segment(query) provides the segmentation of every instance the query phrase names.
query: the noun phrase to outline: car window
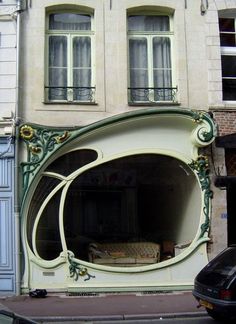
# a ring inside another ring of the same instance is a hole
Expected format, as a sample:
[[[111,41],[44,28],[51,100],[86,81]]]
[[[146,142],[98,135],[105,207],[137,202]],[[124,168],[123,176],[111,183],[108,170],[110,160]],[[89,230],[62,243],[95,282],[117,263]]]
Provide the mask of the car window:
[[[0,323],[3,324],[12,324],[13,323],[13,319],[10,317],[6,315],[2,314],[0,314]]]
[[[227,249],[222,253],[214,259],[199,273],[198,278],[199,281],[207,285],[214,285],[215,287],[219,287],[221,286],[236,273],[236,248],[232,247]]]
[[[36,324],[36,322],[32,321],[29,319],[22,316],[18,316],[17,314],[1,309],[3,310],[0,309],[0,324]]]

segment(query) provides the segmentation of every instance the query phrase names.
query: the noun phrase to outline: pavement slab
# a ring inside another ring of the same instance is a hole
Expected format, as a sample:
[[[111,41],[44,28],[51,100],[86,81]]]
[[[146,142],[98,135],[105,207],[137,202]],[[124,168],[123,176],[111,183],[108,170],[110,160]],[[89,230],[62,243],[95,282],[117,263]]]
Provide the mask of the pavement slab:
[[[107,318],[116,320],[121,319],[128,319],[149,318],[161,316],[168,313],[171,317],[186,314],[206,314],[203,308],[197,308],[197,302],[190,291],[185,292],[178,292],[164,293],[148,294],[136,293],[126,294],[122,293],[116,294],[100,294],[96,296],[68,296],[64,294],[48,294],[46,298],[33,298],[27,295],[0,298],[0,310],[2,306],[20,315],[35,318],[55,318],[59,319],[74,318],[78,318],[86,320],[100,320]]]

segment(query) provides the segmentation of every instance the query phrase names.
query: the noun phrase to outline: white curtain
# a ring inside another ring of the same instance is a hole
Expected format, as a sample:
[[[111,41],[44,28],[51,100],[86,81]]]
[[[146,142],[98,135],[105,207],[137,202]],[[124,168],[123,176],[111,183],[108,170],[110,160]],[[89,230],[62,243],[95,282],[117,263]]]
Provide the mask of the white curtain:
[[[56,14],[51,14],[49,17],[49,29],[52,30],[91,30],[91,16],[89,15],[84,15],[72,13],[60,13]]]
[[[136,15],[132,16],[128,16],[128,30],[131,31],[169,31],[169,17],[167,16],[144,16],[140,15],[134,16]]]
[[[49,89],[49,100],[66,100],[66,89],[62,89],[67,87],[67,36],[50,36],[49,39],[49,87],[53,87]],[[53,88],[57,86],[59,88]]]
[[[132,31],[132,37],[130,34],[129,45],[130,77],[130,88],[145,88],[143,89],[131,89],[130,92],[132,101],[149,101],[151,95],[155,97],[154,100],[170,100],[171,90],[149,90],[146,88],[166,88],[171,87],[171,49],[170,38],[167,37],[155,36],[148,32],[159,31],[169,31],[169,17],[165,16],[130,16],[128,19],[128,23],[129,31]],[[138,36],[140,31],[147,32],[146,35]],[[147,60],[153,60],[151,62]]]
[[[82,87],[82,88],[86,87],[91,88],[91,41],[90,37],[74,37],[73,40],[73,86],[76,87]],[[89,97],[91,93],[91,89],[77,89],[79,90],[74,89],[74,100],[82,100],[89,101]]]
[[[148,62],[147,43],[147,39],[145,38],[139,37],[141,38],[136,38],[130,39],[129,45],[130,61],[130,87],[133,88],[137,87],[146,88],[148,87]]]
[[[170,45],[170,39],[166,37],[154,37],[153,40],[153,82],[155,88],[171,88],[172,84],[171,79],[172,81],[171,68]],[[162,90],[158,90],[154,92],[155,96],[155,100],[171,100],[171,89],[164,89]]]
[[[58,33],[63,33],[63,29],[67,35],[63,36],[57,35],[53,35],[49,36],[49,100],[68,100],[68,93],[67,88],[73,87],[73,100],[83,100],[87,101],[91,96],[91,89],[78,89],[78,87],[91,87],[91,38],[87,36],[73,36],[67,31],[72,31],[91,30],[91,15],[83,15],[71,13],[60,13],[58,14],[51,14],[49,17],[49,30],[58,30]],[[70,53],[69,58],[67,53]]]

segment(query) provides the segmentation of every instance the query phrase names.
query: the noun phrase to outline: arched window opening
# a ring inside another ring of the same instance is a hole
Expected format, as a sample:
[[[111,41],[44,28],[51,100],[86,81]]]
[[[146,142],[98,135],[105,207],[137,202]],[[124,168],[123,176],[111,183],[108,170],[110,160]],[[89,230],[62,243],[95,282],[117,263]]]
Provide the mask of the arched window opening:
[[[27,237],[28,243],[31,249],[33,245],[32,238],[33,229],[37,215],[41,206],[46,198],[49,194],[60,182],[60,180],[54,178],[48,177],[42,177],[39,182],[32,197],[28,213],[27,230]]]
[[[75,171],[83,166],[88,164],[96,160],[98,155],[96,151],[89,149],[85,149],[81,150],[77,150],[69,152],[63,155],[58,158],[47,167],[45,171],[48,172],[52,172],[57,173],[64,176],[68,176],[71,173]]]
[[[36,249],[38,254],[42,259],[47,260],[52,260],[58,257],[61,251],[62,251],[62,247],[59,229],[59,207],[61,195],[61,189],[52,197],[44,209],[42,213],[37,227],[36,236]]]
[[[68,249],[73,251],[77,258],[99,264],[113,266],[138,266],[156,263],[173,257],[180,252],[182,248],[190,244],[196,233],[201,209],[195,202],[196,194],[200,195],[199,187],[195,177],[191,170],[179,160],[166,156],[151,154],[125,157],[102,164],[85,172],[73,181],[68,191],[64,208],[64,220],[65,236]]]
[[[191,169],[181,161],[172,157],[156,154],[141,154],[126,156],[100,164],[81,173],[71,181],[69,171],[73,173],[82,166],[96,158],[96,152],[82,150],[69,153],[54,161],[46,170],[51,171],[50,176],[44,176],[35,191],[29,211],[28,239],[32,249],[32,228],[35,232],[35,245],[37,253],[42,259],[51,260],[59,256],[62,249],[62,237],[65,237],[65,243],[68,250],[72,251],[77,259],[102,265],[132,267],[158,263],[174,257],[190,244],[197,232],[201,210],[199,203],[201,196],[201,191],[197,180]],[[63,233],[59,233],[59,217],[63,217]],[[59,179],[58,172],[62,172],[67,168],[68,183],[64,175]],[[62,200],[62,189],[67,182],[69,186],[65,196]],[[59,206],[63,206],[63,215],[59,215]],[[61,183],[62,188],[57,190],[56,185]],[[45,200],[45,206],[39,210]],[[33,206],[33,200],[38,202]],[[37,196],[41,197],[38,201]]]
[[[49,102],[58,102],[71,103],[86,102],[90,103],[95,101],[94,69],[93,54],[93,38],[94,34],[93,29],[93,15],[91,12],[71,10],[58,10],[48,13],[47,18],[47,43],[47,70],[45,92],[45,99]]]

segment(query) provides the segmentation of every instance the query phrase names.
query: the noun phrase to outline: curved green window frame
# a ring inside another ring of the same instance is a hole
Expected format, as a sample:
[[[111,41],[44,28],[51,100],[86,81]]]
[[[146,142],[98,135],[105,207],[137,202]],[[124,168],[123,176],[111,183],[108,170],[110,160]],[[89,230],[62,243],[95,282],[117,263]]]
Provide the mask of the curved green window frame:
[[[173,157],[159,154],[149,153],[129,155],[103,162],[102,158],[96,161],[97,153],[91,150],[69,152],[51,163],[46,169],[36,189],[29,209],[27,230],[29,246],[37,257],[44,260],[52,260],[58,257],[62,251],[71,251],[76,259],[102,266],[117,267],[130,267],[150,265],[173,258],[183,251],[193,240],[198,229],[201,206],[195,202],[200,202],[201,191],[195,175],[188,165]],[[111,251],[104,250],[103,246],[110,247]],[[132,250],[137,250],[134,256]]]

